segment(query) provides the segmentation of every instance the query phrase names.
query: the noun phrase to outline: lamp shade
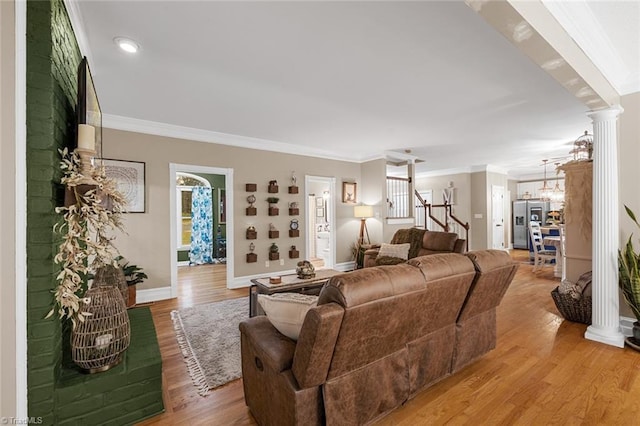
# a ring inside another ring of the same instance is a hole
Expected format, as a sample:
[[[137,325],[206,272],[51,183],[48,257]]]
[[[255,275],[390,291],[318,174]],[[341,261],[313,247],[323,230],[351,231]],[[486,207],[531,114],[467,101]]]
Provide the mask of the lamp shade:
[[[373,206],[362,205],[360,206],[355,206],[354,209],[354,217],[363,218],[369,218],[373,217]]]

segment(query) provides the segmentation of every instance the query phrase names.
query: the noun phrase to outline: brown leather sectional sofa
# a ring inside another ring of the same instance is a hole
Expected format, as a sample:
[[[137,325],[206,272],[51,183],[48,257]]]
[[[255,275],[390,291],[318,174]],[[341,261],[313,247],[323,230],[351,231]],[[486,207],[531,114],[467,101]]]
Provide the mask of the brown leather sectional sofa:
[[[434,254],[445,253],[464,253],[466,250],[466,239],[459,239],[456,233],[433,231],[429,231],[417,228],[409,228],[397,230],[389,244],[395,244],[410,243],[411,247],[409,251],[409,259],[416,257]],[[363,267],[379,266],[378,257],[379,248],[375,247],[364,251]]]
[[[372,422],[399,406],[423,389],[461,369],[496,346],[496,309],[516,273],[517,266],[504,251],[486,250],[460,254],[439,254],[415,258],[404,264],[367,268],[333,277],[322,289],[317,306],[307,313],[297,343],[280,334],[263,315],[241,322],[242,365],[245,400],[259,425],[358,425]]]

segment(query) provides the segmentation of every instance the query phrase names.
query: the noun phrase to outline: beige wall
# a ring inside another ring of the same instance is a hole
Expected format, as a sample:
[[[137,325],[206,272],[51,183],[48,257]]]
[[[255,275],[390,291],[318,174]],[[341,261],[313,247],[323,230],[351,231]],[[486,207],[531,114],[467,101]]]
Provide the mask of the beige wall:
[[[633,242],[636,251],[640,250],[640,231],[627,216],[623,206],[627,205],[636,213],[636,217],[640,216],[640,192],[637,187],[640,180],[640,92],[621,97],[621,104],[625,111],[620,117],[619,126],[619,174],[620,180],[619,189],[621,210],[620,211],[620,243],[621,247],[625,244],[632,232],[634,236]],[[633,318],[633,314],[626,304],[622,295],[620,301],[621,315]]]
[[[475,172],[470,174],[470,187],[471,191],[470,196],[471,221],[470,240],[470,250],[478,250],[487,248],[488,239],[487,234],[487,203],[486,172]],[[476,215],[481,215],[481,217],[476,217]]]
[[[16,286],[15,265],[15,211],[11,208],[0,209],[0,265],[0,299],[2,303],[0,310],[0,367],[0,417],[9,417],[16,416],[16,368],[15,349],[16,335],[15,306],[14,302]],[[12,206],[11,200],[15,199],[15,114],[14,110],[15,100],[15,72],[14,1],[0,1],[0,138],[1,142],[0,147],[0,183],[0,199],[5,200],[5,206]]]
[[[386,215],[386,192],[385,188],[386,182],[386,161],[383,159],[377,159],[361,164],[361,169],[362,179],[360,195],[358,199],[359,204],[372,205],[374,209],[374,218],[367,219],[367,227],[371,242],[376,243],[389,242],[395,230],[388,231],[389,225],[384,224],[384,219]],[[358,233],[353,236],[357,239]]]
[[[295,269],[296,259],[288,259],[288,247],[294,243],[301,252],[300,257],[305,259],[304,238],[288,238],[288,225],[291,218],[286,210],[289,201],[299,201],[301,210],[300,221],[303,225],[306,209],[304,201],[305,192],[303,175],[336,177],[337,194],[340,198],[342,181],[360,181],[360,164],[322,159],[156,136],[109,129],[103,129],[103,151],[106,158],[146,162],[146,213],[125,215],[125,225],[128,235],[118,235],[115,246],[133,263],[143,267],[149,276],[140,289],[167,287],[170,283],[170,263],[172,259],[170,251],[170,221],[169,188],[170,182],[169,163],[233,169],[233,199],[227,200],[234,205],[233,225],[235,252],[226,254],[234,257],[235,277],[272,273],[283,270]],[[359,222],[353,216],[353,205],[343,204],[339,197],[336,207],[337,263],[351,261],[349,245],[357,237]],[[244,238],[248,225],[254,225],[258,233],[258,239],[254,241],[259,262],[249,264],[244,260],[250,242]],[[246,201],[245,183],[257,183],[256,199],[257,216],[245,216]],[[268,257],[268,247],[274,241],[280,246],[280,258],[285,260],[283,267],[273,261],[267,269],[264,262]],[[271,195],[279,197],[280,216],[272,217],[267,215],[268,204],[265,199]],[[300,192],[296,195],[288,194],[287,189],[293,169],[297,173]],[[268,226],[272,221],[280,231],[280,239],[272,240],[267,239]],[[280,189],[278,194],[267,194],[267,183],[274,179],[279,182]]]

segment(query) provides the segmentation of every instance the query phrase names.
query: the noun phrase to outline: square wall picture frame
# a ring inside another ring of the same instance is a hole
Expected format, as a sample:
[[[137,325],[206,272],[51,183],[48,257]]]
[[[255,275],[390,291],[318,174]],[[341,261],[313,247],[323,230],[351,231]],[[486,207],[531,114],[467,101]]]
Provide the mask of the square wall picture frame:
[[[105,169],[105,173],[107,177],[113,179],[116,183],[117,188],[123,195],[127,203],[126,207],[126,212],[131,213],[145,213],[146,202],[145,201],[145,162],[132,161],[109,159],[104,158],[100,160]]]

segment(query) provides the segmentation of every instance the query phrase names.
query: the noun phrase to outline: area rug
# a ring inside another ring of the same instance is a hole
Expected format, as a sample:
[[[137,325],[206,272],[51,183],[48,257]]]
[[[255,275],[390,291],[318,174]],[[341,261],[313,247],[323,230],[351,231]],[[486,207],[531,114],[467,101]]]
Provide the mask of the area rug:
[[[206,396],[208,392],[231,381],[241,377],[240,335],[238,324],[249,316],[249,297],[234,299],[202,305],[170,312],[173,322],[179,346],[185,359],[189,372],[200,395]]]

